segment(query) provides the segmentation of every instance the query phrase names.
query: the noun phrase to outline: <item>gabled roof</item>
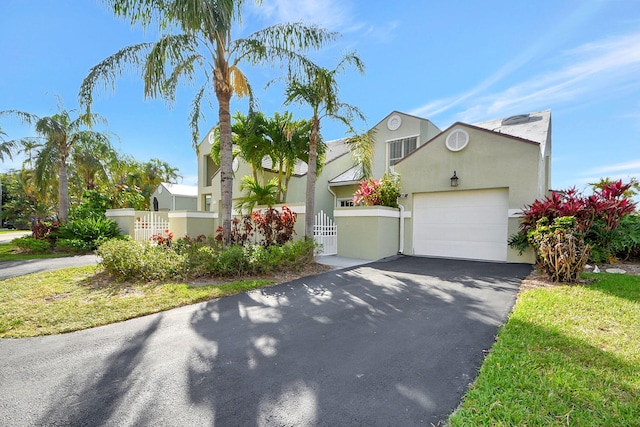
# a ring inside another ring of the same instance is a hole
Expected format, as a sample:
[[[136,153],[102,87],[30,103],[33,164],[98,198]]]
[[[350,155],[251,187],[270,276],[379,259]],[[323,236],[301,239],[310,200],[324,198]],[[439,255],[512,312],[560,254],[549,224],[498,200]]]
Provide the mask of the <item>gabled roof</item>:
[[[548,135],[551,130],[550,124],[551,114],[551,110],[543,110],[543,111],[513,116],[502,119],[496,119],[474,124],[474,126],[486,129],[494,132],[513,136],[531,141],[536,142],[542,145],[546,144]]]
[[[350,149],[347,143],[347,138],[342,138],[340,139],[332,140],[325,143],[327,147],[325,157],[325,165],[348,153]],[[305,162],[299,161],[296,164],[293,175],[302,176],[308,172],[308,166]],[[270,157],[264,157],[262,161],[262,168],[269,170],[274,170],[275,168]]]
[[[190,186],[186,185],[169,183],[164,182],[159,185],[164,187],[170,194],[177,196],[190,196],[197,197],[198,193],[198,186]]]
[[[365,177],[362,171],[362,165],[359,164],[355,166],[340,174],[334,178],[328,181],[330,185],[346,185],[356,183],[360,181]]]

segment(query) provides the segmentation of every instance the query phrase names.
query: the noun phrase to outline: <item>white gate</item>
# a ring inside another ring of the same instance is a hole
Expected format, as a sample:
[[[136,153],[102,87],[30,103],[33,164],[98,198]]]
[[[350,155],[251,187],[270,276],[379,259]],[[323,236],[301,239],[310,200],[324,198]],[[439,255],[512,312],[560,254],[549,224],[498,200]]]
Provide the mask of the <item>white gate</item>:
[[[327,255],[333,255],[337,254],[337,226],[332,219],[321,210],[315,217],[313,234],[315,242],[319,245],[318,254]]]
[[[165,230],[169,230],[169,222],[158,215],[157,215],[152,212],[147,213],[149,214],[136,218],[134,226],[134,239],[137,241],[149,241],[153,235],[158,235],[166,237]]]

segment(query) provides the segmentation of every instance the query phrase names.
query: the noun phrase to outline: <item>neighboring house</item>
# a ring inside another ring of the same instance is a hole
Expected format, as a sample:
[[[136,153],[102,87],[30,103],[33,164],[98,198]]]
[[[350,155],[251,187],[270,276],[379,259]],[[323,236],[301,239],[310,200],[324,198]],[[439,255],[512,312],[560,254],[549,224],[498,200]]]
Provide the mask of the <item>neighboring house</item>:
[[[519,229],[518,213],[524,206],[547,194],[550,188],[551,146],[551,112],[547,110],[474,124],[455,123],[443,131],[428,120],[394,111],[375,126],[375,146],[372,172],[374,178],[380,178],[387,172],[399,173],[402,196],[400,200],[405,218],[393,238],[381,238],[376,245],[389,245],[388,249],[376,253],[396,253],[513,262],[534,262],[530,253],[522,257],[507,246],[507,239]],[[358,208],[349,211],[358,182],[363,178],[360,166],[355,164],[345,139],[326,142],[328,147],[324,167],[316,183],[316,212],[322,210],[331,217],[352,217],[338,233],[351,233],[358,220]],[[213,138],[210,132],[199,145],[199,160],[198,210],[218,212],[220,193],[218,167],[209,155]],[[306,165],[300,164],[290,182],[286,204],[299,204],[304,210]],[[251,166],[241,160],[234,160],[234,206],[240,194],[240,178],[251,173]],[[338,254],[359,257],[362,241],[355,238],[339,239]],[[269,169],[268,161],[262,166],[267,179],[275,175]],[[451,182],[454,175],[457,179],[456,186]]]
[[[192,186],[168,183],[163,182],[159,184],[151,196],[152,208],[155,211],[171,211],[182,210],[193,211],[197,210],[198,186]]]

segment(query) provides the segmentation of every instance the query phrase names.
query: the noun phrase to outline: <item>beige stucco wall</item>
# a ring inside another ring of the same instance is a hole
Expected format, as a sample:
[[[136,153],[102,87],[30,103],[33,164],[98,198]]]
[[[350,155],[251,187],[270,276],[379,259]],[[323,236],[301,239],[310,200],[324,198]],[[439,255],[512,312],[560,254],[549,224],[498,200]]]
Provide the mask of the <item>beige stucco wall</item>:
[[[541,156],[539,145],[510,138],[466,126],[454,126],[397,164],[396,171],[401,175],[401,192],[409,195],[400,201],[411,216],[413,195],[417,193],[499,188],[508,188],[509,206],[508,234],[505,239],[518,231],[519,223],[516,213],[526,205],[531,203],[538,197]],[[445,145],[445,140],[449,133],[459,127],[469,133],[469,144],[463,150],[456,152],[449,151]],[[406,220],[404,253],[409,254],[413,253],[412,242],[412,220]],[[533,255],[529,253],[522,257],[515,251],[509,248],[507,255],[507,262],[533,262]],[[459,186],[454,188],[450,186],[450,178],[455,170],[459,179]]]
[[[374,152],[374,164],[372,170],[373,178],[381,178],[388,169],[388,161],[389,155],[388,142],[394,140],[400,139],[408,137],[417,136],[417,145],[420,146],[441,132],[435,125],[428,120],[397,112],[393,112],[387,116],[375,126],[376,136],[376,144]],[[399,128],[395,130],[388,130],[387,121],[394,115],[400,116],[401,120],[401,124]]]
[[[336,208],[334,213],[338,231],[338,256],[371,260],[376,260],[397,254],[399,245],[399,213],[398,209],[377,206],[373,207]]]
[[[174,234],[174,238],[177,239],[187,236],[192,237],[196,237],[200,235],[208,236],[215,236],[215,232],[217,227],[217,213],[185,211],[173,211],[168,213],[169,224],[169,228]]]

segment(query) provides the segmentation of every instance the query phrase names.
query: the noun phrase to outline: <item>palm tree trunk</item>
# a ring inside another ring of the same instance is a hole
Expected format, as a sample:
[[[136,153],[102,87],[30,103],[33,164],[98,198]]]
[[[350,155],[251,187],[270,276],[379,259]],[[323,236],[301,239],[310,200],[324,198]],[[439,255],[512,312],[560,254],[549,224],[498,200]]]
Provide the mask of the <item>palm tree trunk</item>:
[[[227,91],[220,91],[217,96],[219,107],[220,145],[220,168],[221,190],[221,213],[223,233],[223,240],[227,245],[230,240],[231,229],[232,203],[233,198],[232,193],[233,186],[232,157],[232,137],[230,107],[230,103],[231,93]]]
[[[66,163],[66,159],[60,159],[59,171],[58,196],[58,217],[61,222],[66,222],[68,218],[69,203],[68,188],[68,175]]]
[[[317,166],[317,151],[320,127],[320,121],[315,113],[312,119],[311,132],[309,146],[308,167],[306,187],[305,216],[305,239],[313,239],[313,231],[315,212],[315,190]]]

